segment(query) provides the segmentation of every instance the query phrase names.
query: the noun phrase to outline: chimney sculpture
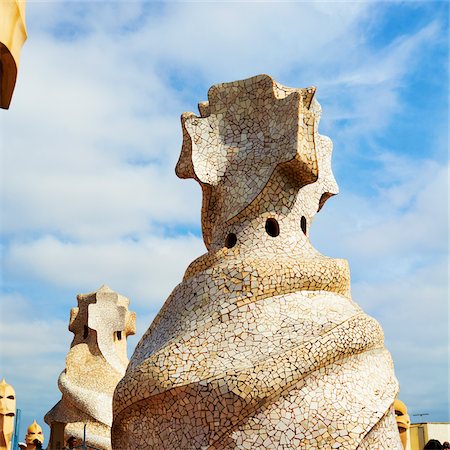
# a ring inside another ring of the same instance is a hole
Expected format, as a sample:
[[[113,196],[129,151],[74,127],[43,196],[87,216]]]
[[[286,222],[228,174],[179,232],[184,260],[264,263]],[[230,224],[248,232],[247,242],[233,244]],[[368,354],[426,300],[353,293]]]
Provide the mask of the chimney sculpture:
[[[189,113],[182,115],[183,144],[176,170],[178,177],[195,179],[202,187],[202,232],[208,252],[190,264],[182,282],[173,291],[137,347],[127,369],[114,394],[112,438],[113,449],[143,449],[377,449],[402,450],[393,409],[398,386],[380,325],[351,300],[349,267],[346,261],[325,257],[312,247],[308,237],[313,217],[338,190],[331,168],[331,140],[317,133],[321,109],[314,97],[316,88],[296,89],[284,87],[265,74],[248,79],[216,85],[209,90],[208,101],[199,104],[200,116]]]
[[[25,439],[26,443],[26,450],[35,450],[42,447],[44,441],[44,437],[41,426],[35,421],[28,427],[26,437]]]
[[[71,309],[69,330],[75,334],[66,361],[66,368],[61,374],[58,381],[59,388],[62,393],[62,399],[45,415],[45,421],[51,428],[49,450],[63,447],[68,439],[73,438],[82,443],[85,423],[86,427],[87,444],[98,449],[111,449],[110,430],[112,419],[112,398],[115,387],[124,374],[128,363],[127,352],[127,337],[135,333],[135,313],[128,311],[129,299],[104,286],[92,293],[77,295],[78,307]]]
[[[27,37],[25,22],[25,0],[2,0],[0,3],[0,108],[8,109],[11,101],[16,81],[21,49]]]
[[[400,399],[396,399],[394,403],[394,410],[395,412],[397,425],[401,440],[404,450],[406,450],[408,445],[408,436],[411,423],[410,422],[410,416],[408,415],[408,411],[406,406]]]
[[[14,430],[16,411],[16,397],[14,388],[10,385],[6,383],[4,377],[0,383],[0,450],[10,450],[11,446],[11,441]]]

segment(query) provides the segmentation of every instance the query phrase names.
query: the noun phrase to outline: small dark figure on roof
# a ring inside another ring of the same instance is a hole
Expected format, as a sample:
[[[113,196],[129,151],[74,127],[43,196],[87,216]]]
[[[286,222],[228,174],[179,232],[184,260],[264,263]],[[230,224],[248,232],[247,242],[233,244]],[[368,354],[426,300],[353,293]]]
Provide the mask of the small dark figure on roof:
[[[71,436],[67,441],[68,448],[70,449],[74,449],[77,444],[77,441],[75,437]]]
[[[34,439],[33,442],[33,443],[35,446],[36,450],[41,450],[42,448],[42,444],[38,439]]]
[[[423,450],[424,450],[443,449],[444,447],[438,440],[432,439],[428,441]]]

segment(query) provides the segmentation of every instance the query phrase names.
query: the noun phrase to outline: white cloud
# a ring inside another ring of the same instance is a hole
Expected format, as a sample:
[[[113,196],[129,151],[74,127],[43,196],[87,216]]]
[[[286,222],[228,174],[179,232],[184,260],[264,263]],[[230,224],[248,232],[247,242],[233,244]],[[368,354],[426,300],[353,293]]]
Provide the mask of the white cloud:
[[[185,99],[204,100],[209,84],[269,71],[281,82],[319,84],[319,96],[326,104],[325,125],[345,118],[353,121],[352,135],[366,136],[386,123],[399,106],[396,90],[418,51],[438,32],[434,23],[415,34],[398,39],[384,51],[370,49],[358,38],[362,24],[376,8],[368,4],[331,4],[325,8],[319,3],[287,3],[280,6],[231,3],[181,3],[160,5],[162,9],[144,16],[138,16],[144,7],[138,4],[84,3],[52,4],[32,3],[29,8],[30,35],[25,47],[13,107],[2,119],[4,152],[0,190],[5,232],[49,232],[61,234],[70,239],[103,239],[150,232],[157,222],[199,224],[200,191],[191,183],[177,181],[172,171],[180,150],[181,132],[178,116],[183,110],[195,108]],[[55,39],[56,30],[69,34],[65,28],[87,30],[76,39]],[[172,75],[181,76],[181,92],[169,81]],[[226,21],[235,24],[233,33],[227,32]],[[124,30],[131,23],[140,25],[131,31]],[[372,80],[373,74],[383,74],[380,79]],[[202,86],[200,97],[196,92],[199,82]],[[353,59],[345,58],[350,51]]]
[[[72,239],[101,239],[151,231],[149,225],[155,222],[198,224],[200,195],[192,183],[178,182],[172,173],[180,149],[181,134],[178,116],[186,107],[183,93],[170,85],[169,69],[183,73],[195,73],[197,77],[215,82],[238,78],[269,70],[278,80],[293,79],[292,69],[300,66],[302,77],[320,85],[319,95],[327,102],[326,116],[328,122],[345,118],[352,119],[359,135],[380,127],[399,106],[395,90],[418,49],[436,33],[437,25],[431,24],[414,35],[401,38],[390,45],[387,52],[370,50],[358,41],[359,27],[374,7],[367,4],[334,4],[326,8],[316,3],[286,3],[281,6],[231,3],[215,4],[170,3],[162,6],[162,13],[144,16],[135,31],[125,32],[124,28],[138,19],[143,5],[96,3],[50,4],[32,3],[29,8],[30,37],[26,44],[13,108],[3,120],[4,132],[3,181],[0,189],[5,232],[30,231],[61,233]],[[76,39],[57,40],[33,19],[55,30],[59,24],[88,31]],[[219,24],[227,20],[235,26],[232,34]],[[191,90],[197,83],[191,79],[181,85]],[[350,50],[353,56],[349,62],[344,54]],[[143,160],[147,166],[128,165]],[[22,132],[25,123],[27,133]]]
[[[326,254],[349,258],[358,277],[363,273],[374,279],[393,278],[398,275],[409,272],[418,264],[427,264],[432,258],[447,253],[447,220],[448,208],[446,199],[448,184],[448,166],[431,161],[419,161],[413,162],[399,156],[393,166],[391,157],[386,156],[385,165],[378,171],[388,178],[391,183],[384,188],[382,179],[375,196],[369,197],[353,192],[344,192],[330,202],[317,216],[311,231],[313,243]],[[375,170],[372,175],[376,179],[378,174]]]
[[[385,332],[386,344],[393,357],[397,376],[400,382],[401,393],[400,397],[407,404],[411,414],[436,411],[426,420],[434,421],[439,420],[436,410],[445,417],[448,405],[448,313],[448,269],[446,257],[440,257],[427,266],[411,271],[407,274],[384,282],[367,282],[363,281],[353,284],[353,294],[355,298],[368,313],[375,316],[381,323]]]
[[[26,170],[22,169],[22,178],[9,171],[4,178],[5,184],[3,190],[3,207],[6,213],[3,225],[6,232],[34,231],[60,233],[72,239],[100,240],[132,234],[148,233],[154,231],[155,223],[164,223],[198,225],[200,216],[200,190],[192,183],[183,183],[174,176],[163,170],[159,173],[156,166],[135,166],[108,168],[104,169],[100,165],[97,170],[84,173],[69,169],[65,172],[53,171],[50,167],[37,171],[30,167]]]
[[[398,114],[410,107],[410,103],[401,100],[402,91],[409,82],[409,78],[422,63],[422,57],[435,43],[442,31],[438,20],[430,22],[415,33],[405,34],[387,45],[370,51],[362,45],[358,45],[343,60],[344,64],[335,66],[332,77],[322,71],[318,74],[316,83],[327,107],[324,119],[325,132],[329,132],[339,139],[341,151],[347,152],[362,148],[356,141],[361,140],[373,145],[374,138],[383,134],[394,117],[399,121]],[[313,66],[312,72],[316,73]]]
[[[150,20],[143,33],[148,42],[159,42],[158,46],[147,46],[146,50],[152,58],[160,59],[167,65],[186,66],[211,78],[215,78],[215,82],[242,77],[265,71],[269,68],[276,75],[286,74],[289,70],[289,66],[300,61],[306,65],[313,63],[319,50],[331,55],[330,45],[335,49],[340,46],[334,41],[344,36],[348,39],[357,23],[367,12],[367,5],[361,4],[330,4],[325,8],[317,3],[262,3],[257,5],[250,3],[188,3],[176,4],[172,3],[167,6],[165,19]],[[140,49],[140,38],[136,36],[134,43]],[[168,36],[162,40],[161,36]]]
[[[6,263],[12,272],[39,279],[52,285],[71,288],[78,292],[89,287],[94,290],[104,283],[130,298],[134,305],[145,306],[146,310],[154,311],[158,309],[174,287],[180,282],[189,263],[205,251],[201,238],[190,236],[184,236],[171,238],[155,237],[148,237],[138,241],[129,240],[94,243],[64,243],[51,236],[47,236],[29,243],[12,243],[5,259]]]

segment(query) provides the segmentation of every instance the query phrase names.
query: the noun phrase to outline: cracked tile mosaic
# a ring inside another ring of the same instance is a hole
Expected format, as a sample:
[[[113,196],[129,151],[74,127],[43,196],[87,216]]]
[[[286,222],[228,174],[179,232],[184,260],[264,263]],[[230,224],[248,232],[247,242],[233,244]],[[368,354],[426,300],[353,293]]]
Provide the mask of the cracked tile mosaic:
[[[45,416],[45,421],[51,428],[49,448],[62,448],[71,437],[81,444],[86,423],[87,445],[102,450],[111,449],[110,430],[112,422],[112,398],[115,387],[124,374],[128,363],[127,352],[127,337],[135,333],[135,313],[128,311],[129,300],[104,285],[95,292],[77,295],[78,306],[71,309],[69,329],[74,335],[70,350],[66,358],[66,367],[58,379],[58,385],[63,397]]]
[[[349,267],[345,260],[327,258],[312,247],[308,237],[313,217],[338,190],[331,168],[332,140],[317,133],[321,109],[315,98],[315,88],[293,89],[282,86],[265,74],[248,79],[214,86],[208,92],[208,101],[199,104],[200,114],[186,113],[182,115],[183,146],[175,171],[180,178],[194,178],[202,187],[202,232],[208,252],[188,266],[183,281],[173,291],[136,348],[123,379],[117,384],[113,404],[112,446],[115,450],[136,449],[402,449],[392,406],[398,390],[391,357],[384,347],[383,333],[379,324],[351,300]]]

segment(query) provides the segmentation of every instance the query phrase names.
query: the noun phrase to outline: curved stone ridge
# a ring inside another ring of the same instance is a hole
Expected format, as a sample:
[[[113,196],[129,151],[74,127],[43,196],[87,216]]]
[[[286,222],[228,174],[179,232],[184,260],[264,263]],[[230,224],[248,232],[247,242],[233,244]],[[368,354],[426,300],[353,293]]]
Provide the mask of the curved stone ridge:
[[[104,285],[95,292],[77,295],[78,307],[72,308],[70,317],[69,330],[75,334],[66,361],[66,368],[59,377],[58,385],[63,397],[45,416],[45,421],[51,427],[50,448],[62,448],[69,437],[82,440],[84,424],[87,424],[87,443],[95,448],[111,449],[110,430],[112,422],[112,398],[115,387],[124,374],[128,363],[126,337],[135,333],[135,313],[128,311],[129,299],[111,290],[108,286]]]
[[[190,265],[181,284],[176,287],[139,343],[127,369],[114,394],[113,449],[186,449],[298,449],[402,449],[392,408],[398,388],[390,356],[384,346],[382,330],[377,322],[363,313],[351,299],[349,269],[346,261],[325,257],[312,247],[308,237],[312,219],[328,198],[338,192],[331,168],[331,141],[317,132],[321,108],[314,98],[315,88],[294,89],[282,87],[265,74],[241,81],[213,86],[208,93],[209,101],[199,104],[200,117],[191,113],[182,115],[183,147],[176,171],[179,176],[196,178],[203,190],[202,228],[208,252]]]

